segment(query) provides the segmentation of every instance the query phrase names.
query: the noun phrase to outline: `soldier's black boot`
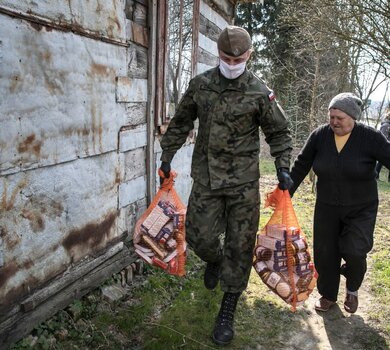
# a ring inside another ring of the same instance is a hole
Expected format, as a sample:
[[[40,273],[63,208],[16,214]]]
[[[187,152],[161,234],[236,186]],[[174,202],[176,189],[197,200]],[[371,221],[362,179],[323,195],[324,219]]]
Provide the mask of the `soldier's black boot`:
[[[215,343],[219,345],[226,345],[230,343],[234,336],[234,315],[237,303],[241,293],[224,293],[219,312],[216,321],[213,333],[212,338]]]
[[[216,288],[217,285],[219,281],[220,275],[220,262],[216,262],[218,263],[207,263],[207,264],[204,275],[204,284],[206,288],[211,290]]]

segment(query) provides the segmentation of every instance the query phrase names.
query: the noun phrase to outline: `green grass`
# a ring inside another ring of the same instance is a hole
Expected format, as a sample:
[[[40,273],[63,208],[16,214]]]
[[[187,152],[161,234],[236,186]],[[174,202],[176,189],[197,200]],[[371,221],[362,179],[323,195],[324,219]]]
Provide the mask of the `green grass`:
[[[390,228],[390,184],[387,180],[387,171],[381,171],[381,181],[378,182],[379,196],[380,198],[378,212],[378,216],[376,224],[374,239],[374,248],[370,255],[372,267],[370,275],[371,283],[371,287],[374,295],[379,300],[379,304],[374,306],[371,310],[370,314],[372,318],[379,321],[382,327],[387,334],[390,334],[390,306],[388,302],[390,299]]]
[[[146,266],[143,276],[136,276],[131,291],[126,299],[113,305],[108,304],[100,298],[99,289],[59,312],[49,320],[36,328],[30,335],[13,346],[12,350],[29,349],[103,349],[107,350],[126,349],[160,350],[171,349],[217,349],[210,337],[222,295],[220,289],[213,291],[206,290],[203,285],[204,263],[189,250],[186,276],[182,278],[169,275],[158,269]],[[239,301],[235,321],[235,337],[228,349],[256,349],[259,344],[267,344],[266,349],[282,349],[288,335],[300,332],[300,328],[312,311],[307,309],[306,304],[293,313],[289,306],[267,288],[253,270],[248,287]],[[388,304],[390,296],[390,266],[389,262],[390,248],[390,184],[382,181],[378,183],[382,199],[376,229],[374,250],[369,254],[369,265],[371,269],[368,279],[375,299],[370,314],[370,321],[383,333],[390,333],[390,310]],[[293,197],[293,204],[299,222],[310,243],[312,237],[312,220],[315,196],[311,191],[310,183],[305,181]],[[261,183],[262,196],[275,188],[276,180],[273,161],[261,161],[261,174],[265,179]],[[356,338],[360,344],[366,344],[367,349],[382,348],[375,345],[378,337],[366,335]],[[261,208],[260,227],[264,226],[273,212],[268,208]],[[117,283],[117,275],[107,283]]]
[[[276,174],[275,165],[274,166],[274,161],[269,159],[262,159],[260,162],[260,172],[261,176],[270,175]]]

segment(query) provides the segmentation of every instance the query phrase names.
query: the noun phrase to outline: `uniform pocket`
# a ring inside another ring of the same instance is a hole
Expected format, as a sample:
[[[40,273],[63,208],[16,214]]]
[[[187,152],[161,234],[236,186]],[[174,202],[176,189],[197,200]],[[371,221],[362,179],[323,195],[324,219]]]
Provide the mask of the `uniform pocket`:
[[[232,108],[231,112],[227,116],[227,121],[232,129],[240,135],[244,135],[250,133],[256,126],[255,120],[255,116],[256,110],[250,106],[245,106],[242,108],[238,108],[236,107]]]

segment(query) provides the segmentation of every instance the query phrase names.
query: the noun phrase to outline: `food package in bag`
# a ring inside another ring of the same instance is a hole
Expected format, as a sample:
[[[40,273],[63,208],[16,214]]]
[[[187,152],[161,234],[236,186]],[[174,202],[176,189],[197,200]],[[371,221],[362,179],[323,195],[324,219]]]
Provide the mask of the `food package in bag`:
[[[307,299],[315,287],[318,276],[311,258],[307,243],[306,238],[299,225],[295,213],[290,196],[288,191],[282,191],[277,187],[274,191],[268,194],[266,200],[265,207],[272,207],[274,211],[271,217],[265,226],[257,235],[257,243],[254,250],[254,258],[253,265],[256,271],[262,280],[268,287],[271,290],[291,306],[293,311]]]
[[[180,199],[174,188],[174,180],[176,176],[176,172],[170,171],[170,177],[164,179],[163,183],[147,209],[136,223],[133,235],[133,242],[136,254],[149,264],[165,270],[169,274],[180,276],[185,276],[186,249],[185,232],[185,224],[186,208]]]

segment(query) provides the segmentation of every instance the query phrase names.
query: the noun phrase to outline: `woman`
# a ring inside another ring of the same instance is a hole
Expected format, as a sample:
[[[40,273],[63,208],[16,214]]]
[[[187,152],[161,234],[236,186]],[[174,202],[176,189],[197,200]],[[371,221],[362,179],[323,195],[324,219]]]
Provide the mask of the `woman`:
[[[358,290],[362,283],[367,268],[366,257],[373,245],[373,237],[378,205],[378,196],[375,167],[377,160],[388,168],[390,164],[390,142],[377,130],[358,122],[361,116],[363,103],[357,96],[351,93],[340,93],[332,99],[328,107],[329,124],[321,126],[313,131],[294,163],[291,174],[294,184],[290,191],[292,196],[312,167],[318,178],[316,202],[314,216],[314,262],[319,275],[317,287],[321,297],[315,304],[315,310],[326,311],[336,303],[339,289],[340,273],[346,277],[346,297],[344,303],[345,310],[350,313],[356,312],[358,305]],[[342,258],[346,263],[340,267]]]

